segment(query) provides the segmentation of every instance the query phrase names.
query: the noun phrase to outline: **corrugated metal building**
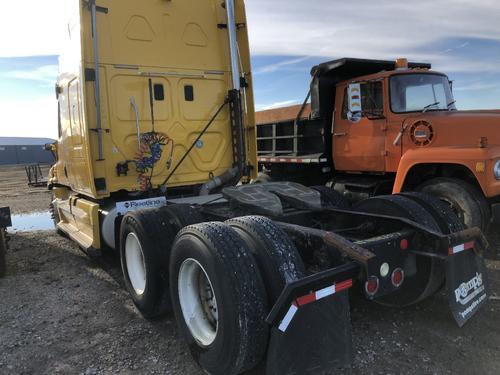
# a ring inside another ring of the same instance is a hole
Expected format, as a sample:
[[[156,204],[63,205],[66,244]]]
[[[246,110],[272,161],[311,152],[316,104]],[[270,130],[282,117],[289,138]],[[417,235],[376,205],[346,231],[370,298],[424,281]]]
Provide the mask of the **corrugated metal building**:
[[[45,144],[54,142],[54,140],[46,138],[34,138],[12,137],[0,137],[0,165],[33,164],[39,163],[42,164],[50,164],[54,162],[54,158],[51,152],[44,149]]]

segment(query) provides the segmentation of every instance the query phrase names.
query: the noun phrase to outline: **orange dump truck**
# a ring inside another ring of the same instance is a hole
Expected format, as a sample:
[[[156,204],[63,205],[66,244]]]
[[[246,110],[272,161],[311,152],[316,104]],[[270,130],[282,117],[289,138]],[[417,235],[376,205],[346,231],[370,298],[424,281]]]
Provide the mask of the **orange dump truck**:
[[[374,195],[412,191],[421,191],[435,195],[450,205],[466,225],[486,229],[492,219],[496,221],[500,216],[500,111],[460,111],[456,108],[450,81],[446,75],[432,70],[429,63],[408,63],[406,59],[400,59],[395,62],[344,58],[313,67],[310,91],[311,104],[257,113],[259,162],[263,173],[275,180],[289,179],[293,175],[297,181],[311,185],[327,185],[355,201]]]

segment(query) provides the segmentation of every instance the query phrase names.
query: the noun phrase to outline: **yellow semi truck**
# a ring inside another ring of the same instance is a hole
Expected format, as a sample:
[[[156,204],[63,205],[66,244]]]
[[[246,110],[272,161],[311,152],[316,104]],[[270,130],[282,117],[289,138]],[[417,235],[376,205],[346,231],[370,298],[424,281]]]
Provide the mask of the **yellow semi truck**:
[[[334,190],[312,189],[290,182],[251,184],[257,169],[252,77],[248,41],[248,28],[243,0],[149,0],[141,2],[130,0],[67,0],[69,20],[65,52],[60,58],[60,74],[56,85],[59,113],[59,139],[51,146],[58,159],[50,172],[48,187],[54,193],[51,209],[57,230],[70,237],[86,252],[98,253],[109,248],[119,252],[126,288],[139,311],[146,319],[173,312],[195,359],[208,374],[237,374],[262,365],[268,374],[311,373],[348,364],[352,353],[348,289],[359,288],[368,299],[396,307],[420,302],[446,285],[452,314],[459,325],[465,324],[486,301],[486,275],[480,251],[487,243],[478,228],[464,229],[449,207],[423,194],[384,196],[364,200],[352,209]]]

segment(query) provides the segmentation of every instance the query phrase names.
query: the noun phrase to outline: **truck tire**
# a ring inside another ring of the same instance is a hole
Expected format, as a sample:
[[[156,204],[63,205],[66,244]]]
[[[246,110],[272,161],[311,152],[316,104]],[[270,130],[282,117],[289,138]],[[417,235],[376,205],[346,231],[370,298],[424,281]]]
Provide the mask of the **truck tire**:
[[[489,205],[482,193],[477,188],[462,180],[453,178],[438,177],[430,180],[419,186],[417,190],[423,193],[435,196],[450,206],[466,227],[479,227],[482,231],[487,231],[491,216]]]
[[[251,369],[261,362],[265,354],[269,331],[268,327],[264,320],[267,313],[266,292],[257,264],[246,244],[231,227],[223,223],[204,223],[186,227],[179,233],[172,249],[170,267],[170,283],[173,307],[179,327],[195,359],[207,373],[224,375],[237,374]]]
[[[350,208],[349,202],[342,194],[335,190],[326,186],[321,185],[317,186],[314,186],[310,188],[319,192],[321,196],[321,201],[323,206],[333,208],[346,209]]]
[[[4,277],[6,273],[6,258],[7,244],[5,230],[4,228],[0,228],[0,278]]]
[[[432,214],[440,227],[442,234],[448,234],[455,233],[466,229],[465,225],[458,217],[450,206],[434,196],[418,192],[407,192],[399,194],[401,195],[410,198],[426,208],[428,212]]]
[[[256,260],[265,284],[268,297],[268,303],[270,308],[275,303],[287,283],[297,280],[305,276],[305,268],[299,253],[295,246],[286,233],[269,219],[261,216],[247,216],[228,220],[226,223],[234,229],[246,243]]]
[[[186,204],[175,204],[158,209],[168,217],[171,225],[175,228],[176,234],[182,229],[187,226],[200,223],[205,221],[199,210],[190,205]]]
[[[164,213],[157,209],[130,212],[123,218],[120,230],[120,257],[125,286],[135,305],[144,317],[148,319],[163,315],[171,310],[170,295],[168,285],[168,265],[170,250],[175,238],[176,233],[169,222],[169,218]]]
[[[444,263],[440,260],[421,256],[416,256],[415,262],[416,270],[414,275],[406,278],[400,289],[396,292],[390,295],[379,298],[375,301],[386,306],[402,307],[415,304],[423,300],[436,293],[442,287],[445,277]],[[354,206],[354,210],[363,212],[400,217],[412,220],[435,231],[440,231],[440,226],[430,212],[423,206],[410,198],[400,195],[390,195],[373,197],[360,202]]]

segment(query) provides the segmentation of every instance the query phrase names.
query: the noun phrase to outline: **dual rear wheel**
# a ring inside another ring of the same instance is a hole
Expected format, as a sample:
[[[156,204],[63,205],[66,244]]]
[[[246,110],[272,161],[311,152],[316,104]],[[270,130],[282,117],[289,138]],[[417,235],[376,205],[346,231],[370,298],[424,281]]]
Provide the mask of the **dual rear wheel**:
[[[203,217],[195,209],[188,205],[177,205],[155,209],[130,212],[123,218],[120,231],[120,256],[125,285],[134,303],[143,316],[147,318],[152,318],[163,315],[172,310],[170,292],[168,287],[169,271],[168,266],[171,249],[177,234],[183,227],[203,221]]]
[[[305,275],[304,265],[296,248],[286,234],[269,219],[255,216],[233,219],[223,223],[190,224],[203,221],[201,215],[191,208],[171,206],[165,209],[128,213],[123,220],[121,231],[121,257],[126,286],[135,304],[144,316],[150,318],[173,309],[179,328],[195,359],[210,374],[237,374],[253,368],[262,361],[267,350],[269,331],[265,318],[287,282],[297,280]]]
[[[236,374],[252,369],[262,361],[265,355],[269,338],[269,328],[264,320],[287,282],[294,281],[304,276],[305,272],[299,253],[287,235],[269,219],[256,216],[251,216],[228,220],[226,223],[205,223],[187,227],[180,232],[172,249],[170,268],[170,285],[174,311],[181,331],[187,341],[193,356],[209,374]]]

